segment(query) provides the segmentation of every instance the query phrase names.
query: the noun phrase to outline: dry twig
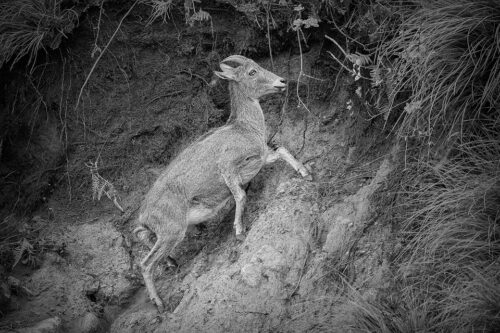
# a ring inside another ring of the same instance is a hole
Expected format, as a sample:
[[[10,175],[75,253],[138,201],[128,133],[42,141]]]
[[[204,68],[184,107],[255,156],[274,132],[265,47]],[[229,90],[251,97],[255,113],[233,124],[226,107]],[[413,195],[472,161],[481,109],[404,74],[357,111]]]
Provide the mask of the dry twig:
[[[135,6],[141,0],[136,0],[131,6],[121,19],[118,25],[113,34],[108,41],[103,50],[99,54],[93,65],[82,86],[79,92],[75,106],[74,110],[76,111],[78,108],[81,97],[86,86],[87,85],[90,78],[100,60],[110,45],[117,33],[121,27],[124,20],[130,13]]]

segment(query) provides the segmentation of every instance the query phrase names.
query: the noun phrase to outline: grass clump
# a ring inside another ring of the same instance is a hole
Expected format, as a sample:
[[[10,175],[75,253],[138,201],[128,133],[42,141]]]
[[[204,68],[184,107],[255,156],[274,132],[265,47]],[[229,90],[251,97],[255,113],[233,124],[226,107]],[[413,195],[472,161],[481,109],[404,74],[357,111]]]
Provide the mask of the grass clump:
[[[4,1],[0,2],[0,68],[8,62],[10,62],[10,69],[22,59],[26,56],[28,65],[34,65],[39,50],[48,48],[55,49],[59,46],[63,38],[74,29],[77,24],[79,15],[77,11],[70,8],[63,8],[63,0],[43,0],[39,1],[25,0],[15,0],[13,1]]]
[[[481,124],[481,114],[487,114],[498,119],[500,98],[500,2],[493,0],[453,0],[425,1],[415,1],[416,7],[401,7],[396,10],[403,18],[398,33],[380,45],[380,59],[393,60],[388,87],[389,105],[400,112],[394,128],[400,137],[410,137],[425,138],[430,142],[438,136],[449,139],[473,130],[474,126]]]
[[[389,73],[385,81],[392,117],[384,116],[399,138],[405,140],[404,167],[399,168],[400,190],[392,210],[400,244],[392,264],[394,277],[391,289],[370,300],[353,296],[352,300],[358,314],[355,327],[360,330],[374,332],[500,332],[500,203],[500,77],[500,2],[487,0],[421,1],[412,2],[412,7],[399,7],[395,4],[391,5],[401,18],[400,29],[380,43],[378,59],[385,64],[383,73]]]
[[[500,134],[489,132],[491,137],[465,143],[455,148],[453,155],[443,164],[438,166],[416,157],[408,163],[401,180],[402,188],[393,211],[397,212],[395,220],[400,222],[398,236],[402,245],[392,263],[393,277],[391,290],[382,291],[376,299],[366,299],[354,293],[350,297],[357,314],[354,328],[371,332],[496,332],[500,330],[500,244]]]
[[[404,182],[406,185],[399,201],[408,203],[399,207],[407,213],[403,217],[402,234],[406,243],[397,261],[397,276],[402,284],[403,299],[412,299],[414,309],[425,309],[425,315],[432,331],[490,331],[500,328],[500,263],[497,259],[500,255],[500,167],[498,160],[500,153],[500,136],[488,142],[472,142],[458,147],[456,156],[439,168],[427,163],[416,162],[410,169]]]

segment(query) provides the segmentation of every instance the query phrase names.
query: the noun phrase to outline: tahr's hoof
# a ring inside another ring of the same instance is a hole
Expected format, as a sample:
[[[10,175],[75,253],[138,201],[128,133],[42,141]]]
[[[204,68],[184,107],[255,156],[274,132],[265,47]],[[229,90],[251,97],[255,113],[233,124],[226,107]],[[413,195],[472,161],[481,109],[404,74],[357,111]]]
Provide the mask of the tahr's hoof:
[[[157,309],[159,313],[163,313],[165,309],[163,303],[160,299],[155,299],[154,302],[156,305]]]
[[[306,174],[308,175],[303,176],[303,180],[304,179],[308,181],[313,181],[313,178],[311,174]]]
[[[312,171],[312,169],[310,165],[307,164],[303,166],[303,167],[300,171],[301,176],[306,180],[311,181],[313,180]]]
[[[178,265],[175,259],[169,256],[168,255],[166,260],[167,262],[167,266],[171,268],[177,268],[178,266]]]
[[[241,234],[236,234],[236,239],[241,242],[245,240],[245,236],[244,233],[239,233]]]

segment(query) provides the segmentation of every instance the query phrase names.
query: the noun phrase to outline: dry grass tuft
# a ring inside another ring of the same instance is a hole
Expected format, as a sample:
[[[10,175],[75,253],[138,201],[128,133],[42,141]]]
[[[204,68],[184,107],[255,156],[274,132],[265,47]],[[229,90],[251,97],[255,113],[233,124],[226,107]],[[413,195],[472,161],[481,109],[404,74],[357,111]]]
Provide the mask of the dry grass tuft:
[[[151,12],[150,16],[147,21],[146,25],[150,25],[154,22],[160,17],[165,24],[170,17],[173,4],[173,0],[150,0],[152,1],[148,1],[148,3],[151,7]]]
[[[10,61],[10,69],[26,55],[28,58],[28,65],[34,65],[39,50],[48,48],[56,49],[61,42],[63,37],[66,38],[68,33],[72,31],[77,24],[79,15],[75,10],[62,7],[63,0],[45,0],[41,1],[23,0],[16,0],[12,1],[3,1],[0,5],[0,67]]]

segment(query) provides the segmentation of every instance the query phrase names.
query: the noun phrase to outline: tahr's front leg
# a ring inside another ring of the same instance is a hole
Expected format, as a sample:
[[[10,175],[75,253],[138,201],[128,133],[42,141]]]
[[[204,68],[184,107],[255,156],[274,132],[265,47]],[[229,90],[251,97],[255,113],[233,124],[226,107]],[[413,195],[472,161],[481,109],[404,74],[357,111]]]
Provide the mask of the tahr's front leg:
[[[242,221],[242,217],[246,200],[246,195],[245,191],[241,188],[241,180],[239,176],[234,172],[229,172],[221,174],[224,179],[235,200],[235,212],[234,227],[237,240],[242,240],[244,237]]]
[[[312,177],[309,171],[302,163],[295,159],[287,149],[283,147],[279,147],[278,149],[274,150],[269,149],[268,154],[266,160],[266,164],[272,163],[279,159],[281,159],[285,161],[291,166],[298,172],[300,173],[302,177],[312,181]]]

